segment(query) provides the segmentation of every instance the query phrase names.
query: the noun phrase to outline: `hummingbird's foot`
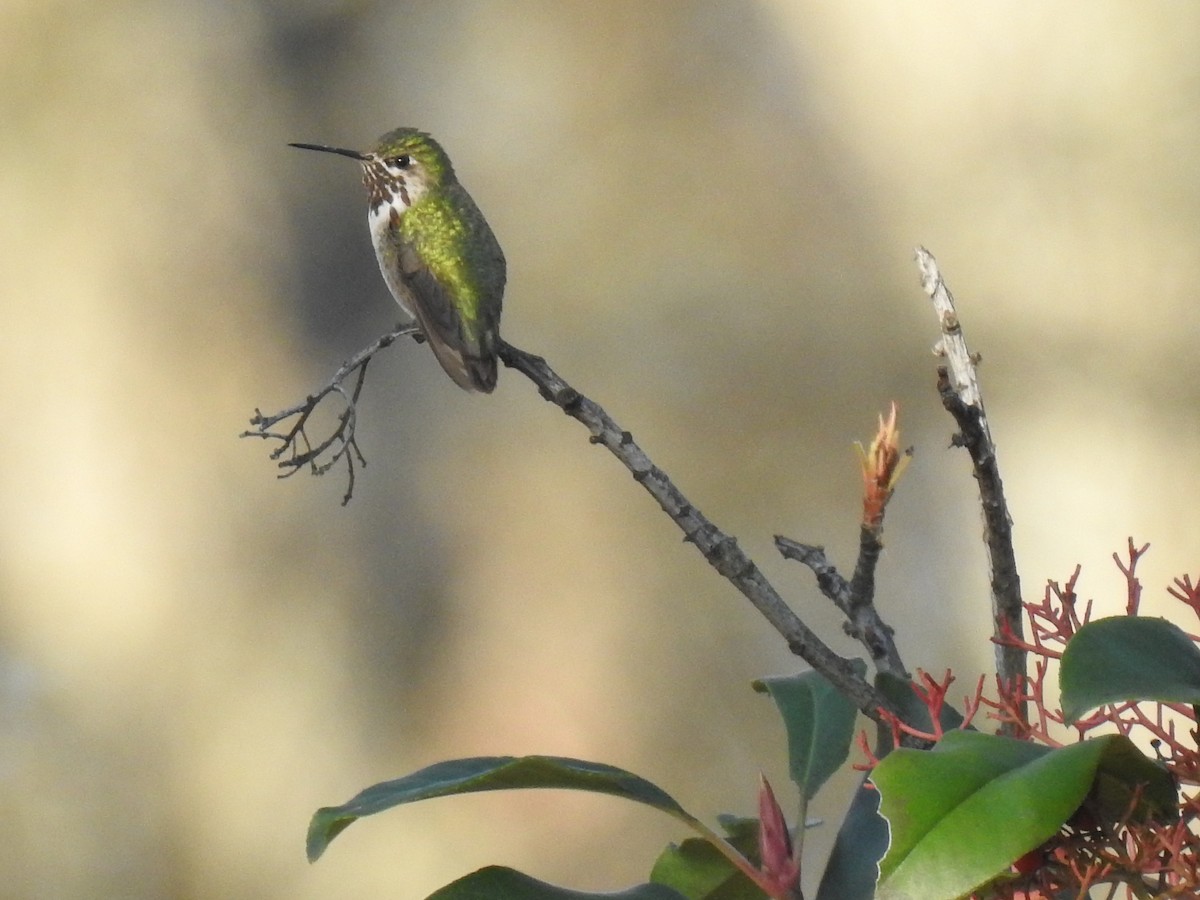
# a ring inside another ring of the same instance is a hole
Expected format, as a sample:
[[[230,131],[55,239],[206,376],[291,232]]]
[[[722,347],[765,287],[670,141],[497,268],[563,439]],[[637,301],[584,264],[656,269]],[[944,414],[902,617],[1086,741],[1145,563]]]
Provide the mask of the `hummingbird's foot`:
[[[411,332],[412,339],[418,344],[425,343],[427,339],[424,333],[419,330]],[[399,323],[394,330],[399,331],[405,328],[411,327],[416,324],[412,322],[405,323]]]

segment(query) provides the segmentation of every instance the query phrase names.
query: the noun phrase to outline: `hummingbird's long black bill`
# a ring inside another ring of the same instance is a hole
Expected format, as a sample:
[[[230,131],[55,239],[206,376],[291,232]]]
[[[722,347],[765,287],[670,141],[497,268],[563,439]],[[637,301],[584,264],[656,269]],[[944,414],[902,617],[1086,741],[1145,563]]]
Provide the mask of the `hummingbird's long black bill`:
[[[361,161],[366,161],[370,158],[365,154],[359,151],[306,143],[289,143],[289,146],[321,152],[325,152],[337,154],[345,156]]]

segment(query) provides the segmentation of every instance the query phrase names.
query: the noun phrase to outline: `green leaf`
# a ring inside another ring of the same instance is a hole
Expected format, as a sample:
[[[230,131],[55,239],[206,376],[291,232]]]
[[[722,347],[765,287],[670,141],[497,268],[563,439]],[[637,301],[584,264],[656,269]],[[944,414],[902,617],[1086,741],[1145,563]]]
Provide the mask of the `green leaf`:
[[[815,900],[873,900],[878,876],[878,864],[888,847],[888,824],[879,813],[879,792],[869,785],[866,776],[855,795],[840,828],[821,880]]]
[[[768,693],[774,700],[784,722],[788,741],[790,774],[806,800],[811,799],[828,779],[846,761],[852,740],[857,711],[853,704],[839,693],[823,676],[813,670],[798,675],[762,679],[752,683],[755,690]],[[865,676],[866,664],[861,660],[854,660],[852,664],[859,677]]]
[[[1073,722],[1089,709],[1109,703],[1142,700],[1200,704],[1200,651],[1189,637],[1174,624],[1158,618],[1119,616],[1093,621],[1082,627],[1068,643],[1062,658],[1059,677],[1062,704],[1066,721]]]
[[[755,818],[724,813],[716,815],[718,822],[725,834],[725,840],[756,865],[760,862],[758,858],[758,842],[759,820]]]
[[[680,894],[665,886],[649,884],[640,885],[619,893],[591,893],[569,890],[551,885],[509,868],[492,866],[474,872],[436,891],[426,900],[683,900]]]
[[[1172,820],[1178,817],[1178,786],[1163,765],[1143,754],[1130,740],[1111,741],[1101,756],[1089,801],[1096,815],[1105,823],[1115,823],[1128,813],[1135,791],[1140,788],[1139,802],[1133,813],[1134,821],[1157,820]]]
[[[947,734],[931,751],[896,749],[871,772],[881,795],[881,811],[890,825],[891,845],[881,864],[878,900],[954,900],[1005,872],[1012,862],[1049,839],[1078,808],[1101,777],[1130,787],[1139,780],[1148,781],[1147,796],[1174,796],[1168,773],[1141,755],[1127,738],[1115,734],[1055,749],[1003,737],[956,730]]]
[[[523,788],[556,788],[580,790],[612,795],[652,806],[700,830],[708,830],[657,786],[627,771],[608,765],[567,758],[543,756],[483,757],[444,761],[401,778],[368,787],[345,804],[318,809],[310,822],[307,841],[308,859],[313,862],[320,857],[332,839],[357,819],[403,804],[438,797],[487,791]]]
[[[652,870],[650,878],[651,882],[671,887],[688,900],[763,900],[764,893],[708,841],[700,838],[690,838],[677,845],[671,844],[661,853]],[[750,857],[754,849],[757,828],[750,842],[731,839],[731,843],[744,855]]]

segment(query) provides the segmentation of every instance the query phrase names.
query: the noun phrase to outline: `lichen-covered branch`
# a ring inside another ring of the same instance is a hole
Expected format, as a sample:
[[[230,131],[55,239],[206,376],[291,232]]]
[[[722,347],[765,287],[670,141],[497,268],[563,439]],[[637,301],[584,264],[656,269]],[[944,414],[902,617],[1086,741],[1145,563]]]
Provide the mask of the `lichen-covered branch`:
[[[984,523],[984,539],[989,559],[991,593],[997,673],[1004,683],[1016,686],[1026,673],[1026,651],[1016,644],[1000,642],[1002,638],[1023,639],[1023,610],[1020,582],[1012,540],[1012,524],[999,471],[996,453],[984,409],[977,373],[978,357],[969,352],[951,295],[931,254],[923,248],[917,248],[916,257],[924,288],[932,300],[943,334],[934,349],[947,363],[938,367],[938,390],[944,406],[954,418],[959,429],[953,443],[968,450],[979,487]]]

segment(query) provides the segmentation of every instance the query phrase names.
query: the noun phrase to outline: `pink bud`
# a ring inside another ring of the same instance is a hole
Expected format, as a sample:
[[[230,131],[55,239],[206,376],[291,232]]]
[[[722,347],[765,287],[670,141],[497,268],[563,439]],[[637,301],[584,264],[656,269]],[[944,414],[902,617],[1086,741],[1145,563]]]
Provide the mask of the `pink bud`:
[[[760,773],[759,814],[759,847],[763,873],[775,889],[774,896],[786,896],[798,882],[800,871],[799,861],[792,859],[793,847],[785,818],[776,800],[769,782]]]

